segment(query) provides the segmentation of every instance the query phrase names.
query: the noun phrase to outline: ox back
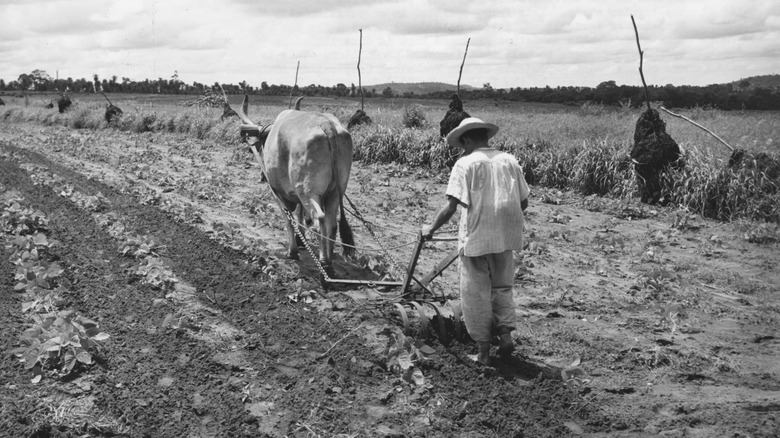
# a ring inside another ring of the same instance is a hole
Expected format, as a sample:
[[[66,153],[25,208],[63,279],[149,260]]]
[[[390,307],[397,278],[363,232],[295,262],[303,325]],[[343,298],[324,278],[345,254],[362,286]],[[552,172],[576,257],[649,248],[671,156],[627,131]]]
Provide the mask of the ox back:
[[[343,195],[346,191],[351,171],[353,147],[351,136],[334,115],[293,110],[285,110],[280,113],[269,130],[262,151],[263,162],[268,182],[279,200],[280,206],[291,213],[296,212],[298,222],[302,224],[304,215],[318,222],[321,236],[319,260],[328,273],[332,275],[332,257],[339,213],[341,217],[338,225],[345,254],[350,254],[353,250],[354,240],[344,214]],[[298,258],[298,253],[294,225],[288,222],[289,245],[287,257]]]

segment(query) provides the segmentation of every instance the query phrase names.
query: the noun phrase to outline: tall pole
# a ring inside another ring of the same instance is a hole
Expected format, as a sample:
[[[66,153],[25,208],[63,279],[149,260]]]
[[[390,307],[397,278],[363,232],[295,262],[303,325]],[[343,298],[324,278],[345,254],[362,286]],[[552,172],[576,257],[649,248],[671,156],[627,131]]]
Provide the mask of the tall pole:
[[[466,47],[463,58],[459,73],[457,84],[457,89],[456,93],[459,95],[460,82],[461,80],[462,72],[468,50],[469,45],[470,41],[470,37],[467,41]]]
[[[365,110],[364,109],[364,95],[362,85],[362,81],[360,67],[360,63],[362,51],[362,29],[359,29],[360,35],[359,53],[357,65],[357,69],[359,78],[359,87],[361,95],[361,111]]]
[[[641,48],[638,32],[633,15],[631,17],[632,23],[635,31],[637,46],[639,51],[640,57],[639,73],[644,87],[646,102],[648,110],[649,112],[650,108],[651,110],[648,90],[643,73],[643,52]]]

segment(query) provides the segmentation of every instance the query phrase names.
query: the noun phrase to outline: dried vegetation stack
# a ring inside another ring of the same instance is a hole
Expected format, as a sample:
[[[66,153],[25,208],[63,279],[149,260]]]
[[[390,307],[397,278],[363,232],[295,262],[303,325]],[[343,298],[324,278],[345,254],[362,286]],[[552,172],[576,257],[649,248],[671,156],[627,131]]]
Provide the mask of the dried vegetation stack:
[[[227,101],[224,101],[223,106],[223,113],[221,116],[221,120],[224,120],[233,117],[239,118],[239,117],[235,110],[232,109]]]
[[[50,109],[54,108],[56,103],[59,113],[63,113],[72,106],[72,101],[69,95],[63,93],[59,93],[58,96],[52,99],[44,105],[45,108]]]
[[[72,102],[70,97],[66,94],[60,94],[56,100],[59,113],[63,113],[72,106]]]
[[[656,109],[649,109],[643,112],[636,124],[634,136],[634,144],[630,152],[630,157],[634,163],[641,199],[643,203],[654,204],[663,198],[664,203],[670,201],[662,195],[660,175],[670,166],[678,168],[683,166],[679,146],[666,131],[666,125]]]
[[[780,161],[776,158],[762,152],[758,153],[754,153],[741,149],[735,149],[729,158],[728,167],[736,171],[741,169],[752,170],[760,174],[764,174],[769,180],[777,180],[780,176]]]
[[[105,112],[104,116],[107,123],[111,123],[117,120],[122,116],[123,112],[120,108],[112,104],[112,103],[105,94],[101,93],[108,102]]]
[[[350,130],[355,126],[362,125],[368,125],[372,124],[372,120],[362,109],[358,109],[349,120],[347,128]]]
[[[452,99],[449,105],[449,108],[444,117],[440,123],[440,133],[441,137],[445,137],[454,129],[466,118],[471,116],[463,110],[463,103],[458,94],[453,94],[451,98]]]
[[[225,102],[224,98],[214,93],[210,88],[206,88],[202,97],[189,101],[184,102],[183,105],[188,106],[195,106],[201,108],[216,108],[223,107],[226,102]]]

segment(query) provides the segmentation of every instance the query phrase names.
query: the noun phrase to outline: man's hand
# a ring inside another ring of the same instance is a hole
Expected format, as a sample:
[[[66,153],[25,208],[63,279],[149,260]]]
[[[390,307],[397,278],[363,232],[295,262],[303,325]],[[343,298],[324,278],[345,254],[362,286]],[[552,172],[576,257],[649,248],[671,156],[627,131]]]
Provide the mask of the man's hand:
[[[446,223],[447,223],[457,210],[458,200],[452,196],[448,196],[448,200],[446,204],[444,204],[437,214],[433,223],[421,229],[421,234],[425,240],[430,240],[433,236],[434,232]]]

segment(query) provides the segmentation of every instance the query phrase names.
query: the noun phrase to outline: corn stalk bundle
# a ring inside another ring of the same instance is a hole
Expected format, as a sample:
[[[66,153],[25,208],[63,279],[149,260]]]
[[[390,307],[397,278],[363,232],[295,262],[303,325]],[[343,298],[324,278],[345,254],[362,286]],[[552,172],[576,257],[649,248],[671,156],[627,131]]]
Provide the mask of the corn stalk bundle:
[[[111,122],[119,119],[123,115],[123,111],[119,107],[115,106],[105,94],[101,92],[104,98],[107,100],[108,104],[105,111],[104,117],[107,123],[111,124]]]
[[[753,170],[759,173],[763,173],[769,180],[777,180],[780,176],[780,161],[776,156],[772,156],[764,152],[756,153],[749,152],[744,149],[738,148],[733,151],[729,159],[728,167],[736,171],[742,169]]]
[[[643,112],[636,124],[633,147],[630,152],[630,157],[633,161],[642,202],[654,204],[662,198],[660,176],[670,165],[682,166],[680,148],[673,138],[666,131],[666,123],[661,119],[657,110],[651,108]]]
[[[463,110],[463,103],[458,94],[453,94],[449,106],[449,108],[444,117],[440,123],[440,133],[441,137],[445,137],[454,129],[466,118],[471,116]]]
[[[362,109],[358,109],[351,117],[349,120],[347,128],[350,130],[355,126],[360,125],[372,125],[372,120]]]
[[[56,100],[57,105],[59,113],[64,113],[67,109],[71,107],[72,103],[71,99],[70,98],[67,94],[60,94]]]

